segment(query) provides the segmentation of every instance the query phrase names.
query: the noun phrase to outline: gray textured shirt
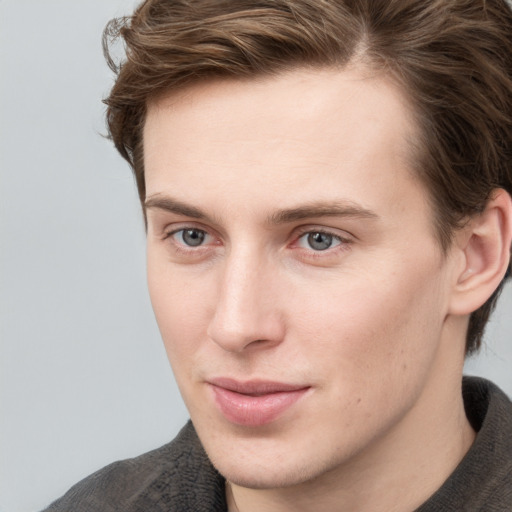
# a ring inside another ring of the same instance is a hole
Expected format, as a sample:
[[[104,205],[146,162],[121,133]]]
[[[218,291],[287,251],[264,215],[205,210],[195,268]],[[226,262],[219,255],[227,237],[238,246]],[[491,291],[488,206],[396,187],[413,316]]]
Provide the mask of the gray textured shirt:
[[[47,508],[45,512],[226,512],[225,482],[221,475],[213,468],[202,447],[190,421],[172,442],[158,449],[133,459],[113,463],[90,476],[70,489],[67,494]],[[456,469],[439,490],[415,512],[462,512],[512,512],[512,403],[495,385],[482,379],[464,378],[463,393],[467,416],[473,427],[478,432],[475,442]]]

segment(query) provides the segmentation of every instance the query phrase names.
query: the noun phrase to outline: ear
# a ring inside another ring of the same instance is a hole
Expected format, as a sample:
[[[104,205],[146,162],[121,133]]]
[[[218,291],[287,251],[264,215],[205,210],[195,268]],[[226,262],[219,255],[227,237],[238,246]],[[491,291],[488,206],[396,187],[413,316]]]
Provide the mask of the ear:
[[[501,282],[507,270],[511,255],[512,233],[512,200],[509,194],[503,189],[496,189],[483,212],[471,218],[467,225],[456,234],[453,248],[462,255],[461,262],[456,271],[456,281],[451,298],[450,313],[456,315],[468,315],[484,304]]]

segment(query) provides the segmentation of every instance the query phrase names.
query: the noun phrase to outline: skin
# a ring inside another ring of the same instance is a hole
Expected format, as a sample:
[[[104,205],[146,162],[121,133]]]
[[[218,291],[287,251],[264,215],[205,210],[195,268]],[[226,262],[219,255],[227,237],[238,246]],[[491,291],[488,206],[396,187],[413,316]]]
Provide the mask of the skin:
[[[149,106],[144,133],[148,231],[148,282],[155,314],[175,376],[195,427],[212,462],[232,485],[234,502],[240,511],[334,510],[411,511],[440,487],[470,447],[474,434],[465,417],[460,391],[467,314],[453,314],[457,286],[467,264],[462,248],[468,239],[467,232],[457,235],[454,247],[443,255],[436,238],[427,193],[412,172],[409,142],[416,132],[410,109],[401,91],[384,76],[372,76],[355,66],[343,69],[299,70],[259,81],[215,81],[156,98]],[[308,386],[308,392],[274,421],[258,427],[233,424],[218,410],[209,381],[222,376],[239,380],[260,379]],[[311,246],[310,233],[326,233],[331,245],[323,251]],[[183,228],[205,237],[199,246],[188,245]]]

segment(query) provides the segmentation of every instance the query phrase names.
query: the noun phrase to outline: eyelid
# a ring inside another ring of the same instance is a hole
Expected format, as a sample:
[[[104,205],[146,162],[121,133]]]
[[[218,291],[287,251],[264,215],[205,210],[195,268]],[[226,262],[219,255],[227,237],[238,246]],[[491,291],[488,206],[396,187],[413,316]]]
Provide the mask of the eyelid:
[[[194,230],[204,232],[205,234],[209,234],[208,231],[198,227],[194,226],[187,225],[187,226],[177,228],[169,230],[165,230],[164,234],[164,238],[167,238],[172,236],[180,232],[181,232],[189,230]]]
[[[338,251],[344,251],[354,242],[356,237],[344,230],[319,225],[311,224],[297,227],[291,236],[291,241],[287,244],[289,248],[303,251],[305,253],[309,253],[311,257],[324,257],[329,254],[332,255]],[[179,222],[174,222],[163,227],[161,238],[163,241],[173,238],[172,243],[177,250],[184,252],[195,252],[204,251],[210,249],[214,246],[222,245],[222,238],[217,232],[209,227],[194,221],[183,221]],[[330,236],[334,239],[339,242],[333,246],[323,250],[316,250],[312,248],[299,247],[298,243],[301,238],[310,233],[322,233]],[[174,238],[173,235],[189,229],[196,230],[204,232],[207,238],[203,244],[196,246],[190,246]]]
[[[353,241],[355,237],[347,231],[323,226],[315,225],[308,225],[297,228],[294,239],[300,238],[306,234],[313,233],[322,233],[333,237],[343,242],[349,242]]]
[[[307,250],[312,250],[316,252],[324,252],[334,248],[343,243],[345,241],[340,237],[336,235],[327,232],[321,231],[308,231],[303,234],[297,238],[297,243],[299,244],[308,237],[312,234],[319,234],[327,236],[334,242],[336,242],[335,244],[328,247],[322,250],[318,249],[318,251],[311,247],[300,247]]]
[[[333,228],[315,225],[309,225],[305,226],[301,226],[296,232],[290,245],[291,249],[297,250],[305,257],[309,260],[313,259],[321,261],[327,261],[327,258],[335,256],[350,249],[355,237],[350,234],[350,233]],[[324,250],[316,250],[312,248],[307,248],[299,246],[299,241],[306,235],[311,234],[312,233],[320,233],[331,236],[339,242],[335,245]]]
[[[174,231],[174,232],[169,233],[168,238],[172,238],[175,242],[181,246],[185,247],[188,249],[197,249],[204,246],[208,244],[208,239],[211,238],[211,235],[203,230],[196,228],[183,228]],[[190,245],[184,242],[185,233],[192,231],[198,232],[204,235],[199,245]],[[181,241],[179,238],[177,235],[181,235]]]
[[[164,239],[169,237],[181,231],[190,230],[196,230],[201,231],[215,238],[219,237],[209,228],[193,221],[182,221],[180,222],[174,222],[171,224],[169,224],[162,228],[162,236]]]
[[[168,244],[177,255],[187,256],[195,259],[203,254],[203,256],[216,247],[222,245],[219,235],[213,230],[205,226],[192,221],[184,221],[182,222],[177,222],[167,225],[163,230],[162,241]],[[205,233],[205,238],[203,243],[197,246],[189,245],[179,240],[175,235],[188,230],[196,230]]]

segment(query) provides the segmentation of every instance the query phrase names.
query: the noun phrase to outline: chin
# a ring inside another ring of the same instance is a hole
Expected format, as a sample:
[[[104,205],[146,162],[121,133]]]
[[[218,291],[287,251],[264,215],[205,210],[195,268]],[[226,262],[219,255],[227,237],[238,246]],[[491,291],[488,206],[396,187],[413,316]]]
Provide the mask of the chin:
[[[249,468],[238,466],[234,466],[230,463],[229,468],[224,468],[220,465],[215,465],[217,470],[229,481],[234,484],[243,487],[253,489],[271,489],[292,487],[314,479],[316,475],[312,474],[305,468],[295,468],[275,466],[270,469],[268,467],[262,468],[253,467]]]
[[[331,471],[337,466],[337,462],[332,455],[326,460],[319,457],[316,461],[311,457],[311,453],[302,453],[301,448],[289,448],[285,451],[275,451],[271,454],[265,453],[265,450],[259,450],[260,454],[239,452],[235,449],[227,450],[222,453],[211,453],[206,449],[210,459],[217,470],[222,476],[235,485],[253,489],[271,489],[291,487],[313,481]]]

